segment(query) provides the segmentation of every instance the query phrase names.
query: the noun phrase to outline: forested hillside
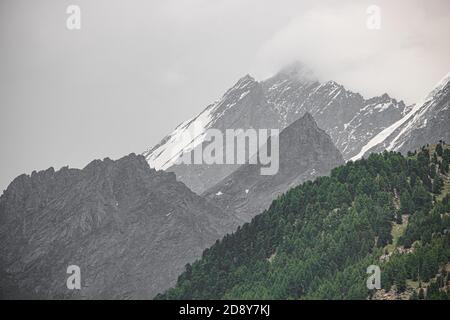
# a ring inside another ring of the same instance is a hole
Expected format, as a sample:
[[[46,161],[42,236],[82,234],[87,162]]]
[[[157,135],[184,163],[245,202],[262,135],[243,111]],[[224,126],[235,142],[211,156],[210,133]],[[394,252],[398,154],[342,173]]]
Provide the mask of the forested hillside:
[[[450,146],[441,143],[436,146],[428,146],[405,157],[398,153],[373,154],[367,159],[356,161],[334,169],[329,177],[322,177],[293,188],[275,200],[267,210],[205,251],[199,261],[186,266],[186,270],[178,279],[176,287],[156,297],[162,299],[284,299],[448,299],[450,295],[448,284],[450,262],[450,211],[449,178]],[[366,268],[373,264],[381,267],[381,290],[369,291],[366,286]]]

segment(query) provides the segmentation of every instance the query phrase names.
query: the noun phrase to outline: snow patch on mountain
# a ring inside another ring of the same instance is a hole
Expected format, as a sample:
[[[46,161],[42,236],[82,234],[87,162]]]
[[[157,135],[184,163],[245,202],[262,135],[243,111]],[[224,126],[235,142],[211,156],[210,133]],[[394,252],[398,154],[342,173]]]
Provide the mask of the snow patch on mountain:
[[[398,140],[407,132],[416,126],[426,126],[427,120],[424,116],[432,105],[432,103],[437,95],[447,84],[450,80],[450,73],[445,76],[421,102],[413,106],[411,110],[402,118],[373,137],[361,150],[358,154],[349,160],[355,161],[363,157],[368,151],[385,142],[389,138],[390,142],[388,141],[389,145],[385,149],[389,151],[395,151],[401,148],[404,142],[397,144]],[[391,136],[400,129],[399,133],[392,137]]]
[[[320,83],[305,69],[286,68],[277,74],[265,80],[258,82],[249,75],[244,76],[217,101],[212,104],[196,117],[183,123],[151,150],[144,153],[151,167],[175,172],[178,179],[200,194],[236,169],[232,167],[198,166],[174,166],[178,158],[204,142],[206,137],[206,130],[212,128],[222,131],[228,129],[268,128],[282,130],[307,113],[312,114],[319,126],[327,132],[346,160],[355,156],[372,138],[395,122],[403,118],[408,107],[401,101],[397,101],[386,94],[368,99],[357,93],[350,91],[334,81]]]
[[[159,170],[165,170],[175,164],[177,160],[183,154],[191,151],[205,141],[207,129],[213,127],[214,123],[219,119],[230,109],[235,106],[237,102],[247,96],[256,82],[251,76],[247,75],[242,78],[230,89],[226,92],[220,100],[215,102],[209,106],[197,116],[182,123],[169,135],[162,140],[157,146],[143,153],[152,168]]]
[[[169,135],[168,140],[155,149],[150,151],[146,157],[151,167],[157,170],[164,170],[173,165],[181,154],[189,151],[193,149],[203,141],[205,137],[205,132],[212,120],[211,115],[216,106],[212,105],[206,109],[196,117],[181,124],[175,129],[173,133]]]

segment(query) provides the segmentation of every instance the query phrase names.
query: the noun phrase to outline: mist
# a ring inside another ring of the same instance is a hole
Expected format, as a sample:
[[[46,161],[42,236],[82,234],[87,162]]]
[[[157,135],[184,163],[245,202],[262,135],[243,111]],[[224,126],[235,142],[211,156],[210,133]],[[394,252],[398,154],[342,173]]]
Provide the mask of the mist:
[[[321,81],[334,80],[365,96],[387,93],[410,104],[416,102],[450,70],[450,42],[442,37],[450,28],[449,2],[445,0],[415,1],[324,1],[188,0],[150,1],[86,0],[61,1],[3,0],[0,5],[0,140],[2,151],[0,162],[0,188],[4,189],[17,175],[51,167],[83,167],[93,159],[106,157],[117,158],[132,152],[140,153],[154,145],[180,123],[196,114],[219,97],[243,75],[250,73],[259,80],[265,79],[292,61],[299,61],[308,66]],[[72,31],[66,28],[67,6],[75,4],[81,8],[81,30]],[[381,10],[379,30],[367,29],[367,7],[377,5]]]

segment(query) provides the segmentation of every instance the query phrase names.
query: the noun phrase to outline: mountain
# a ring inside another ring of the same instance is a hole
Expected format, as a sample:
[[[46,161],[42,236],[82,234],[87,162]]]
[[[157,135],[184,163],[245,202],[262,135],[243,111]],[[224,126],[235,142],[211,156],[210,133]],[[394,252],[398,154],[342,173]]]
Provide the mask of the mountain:
[[[176,159],[186,153],[205,143],[207,129],[218,129],[223,132],[227,129],[277,129],[282,130],[308,112],[314,117],[319,127],[326,131],[346,160],[356,155],[369,140],[381,131],[403,117],[409,109],[402,101],[398,101],[385,94],[379,97],[366,99],[359,94],[351,92],[335,82],[320,83],[311,76],[309,70],[303,65],[293,64],[266,80],[259,82],[248,75],[242,78],[217,101],[210,105],[197,116],[181,124],[159,144],[143,153],[151,167],[176,173],[177,178],[199,194],[205,191],[223,179],[240,166],[235,164],[221,165],[197,165],[175,164]]]
[[[186,267],[186,271],[179,276],[176,286],[156,298],[161,299],[388,299],[450,299],[450,166],[450,145],[440,144],[421,149],[415,154],[407,157],[395,152],[372,154],[367,158],[335,168],[329,177],[320,177],[291,189],[274,201],[268,210],[254,217],[250,223],[245,224],[234,233],[217,242],[203,253],[201,259]],[[369,267],[374,265],[380,267],[381,289],[367,288]]]
[[[175,131],[162,140],[157,146],[144,153],[151,167],[174,172],[179,180],[183,182],[195,192],[200,194],[238,168],[238,164],[209,165],[205,164],[188,165],[184,164],[175,165],[176,159],[184,153],[190,152],[204,143],[207,129],[217,129],[225,133],[225,129],[246,129],[250,128],[259,129],[273,129],[278,121],[278,114],[269,107],[265,99],[262,85],[254,80],[251,76],[246,75],[224,94],[221,100],[210,105],[197,116],[179,125]]]
[[[423,100],[414,106],[410,112],[387,128],[382,131],[371,139],[352,160],[356,160],[373,152],[379,152],[385,150],[399,151],[403,153],[416,149],[425,144],[436,143],[441,140],[446,141],[450,141],[450,74],[447,74]]]
[[[14,180],[0,198],[0,296],[4,298],[46,298],[103,299],[152,298],[155,294],[173,285],[186,264],[198,258],[203,250],[227,233],[236,229],[238,221],[231,215],[192,192],[183,183],[176,181],[174,174],[151,169],[144,157],[132,154],[115,161],[108,159],[93,161],[82,170],[65,168],[55,172],[53,168],[28,175],[21,175]],[[81,270],[81,290],[68,290],[66,285],[68,265],[78,265]]]
[[[261,164],[249,164],[243,165],[220,182],[201,195],[217,203],[219,207],[234,213],[242,220],[249,221],[256,215],[268,208],[273,199],[289,189],[307,180],[312,180],[318,176],[330,174],[331,169],[344,163],[342,156],[326,132],[320,129],[311,115],[307,112],[303,117],[297,120],[281,132],[279,139],[279,169],[276,175],[260,175]]]
[[[347,89],[334,81],[323,83],[316,81],[305,81],[302,77],[304,67],[295,65],[283,70],[273,77],[263,82],[267,98],[269,102],[281,117],[281,128],[291,123],[308,111],[317,122],[318,126],[329,134],[336,146],[342,154],[346,161],[360,150],[370,138],[404,115],[411,108],[406,106],[403,101],[397,101],[386,94],[368,99]]]

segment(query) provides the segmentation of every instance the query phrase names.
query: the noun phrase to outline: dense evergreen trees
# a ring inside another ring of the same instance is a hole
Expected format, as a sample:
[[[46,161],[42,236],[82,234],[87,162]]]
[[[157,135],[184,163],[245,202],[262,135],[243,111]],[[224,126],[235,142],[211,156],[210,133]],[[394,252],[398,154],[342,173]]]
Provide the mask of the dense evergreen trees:
[[[219,299],[223,298],[256,299],[365,299],[371,294],[366,287],[366,267],[372,264],[380,265],[382,272],[382,285],[387,291],[394,286],[400,292],[406,290],[410,281],[431,283],[427,294],[417,289],[414,298],[448,298],[448,293],[440,289],[448,277],[441,268],[449,262],[450,237],[448,232],[450,225],[450,196],[442,193],[450,159],[450,151],[447,146],[440,143],[434,152],[432,148],[423,148],[418,152],[412,153],[406,158],[397,153],[372,154],[368,159],[351,162],[333,170],[331,175],[307,182],[286,192],[273,202],[270,208],[205,251],[201,259],[186,267],[186,271],[179,277],[176,287],[157,297],[161,299]],[[393,226],[402,224],[404,216],[408,222],[403,234],[394,240]],[[388,252],[388,259],[381,260],[380,256]]]

